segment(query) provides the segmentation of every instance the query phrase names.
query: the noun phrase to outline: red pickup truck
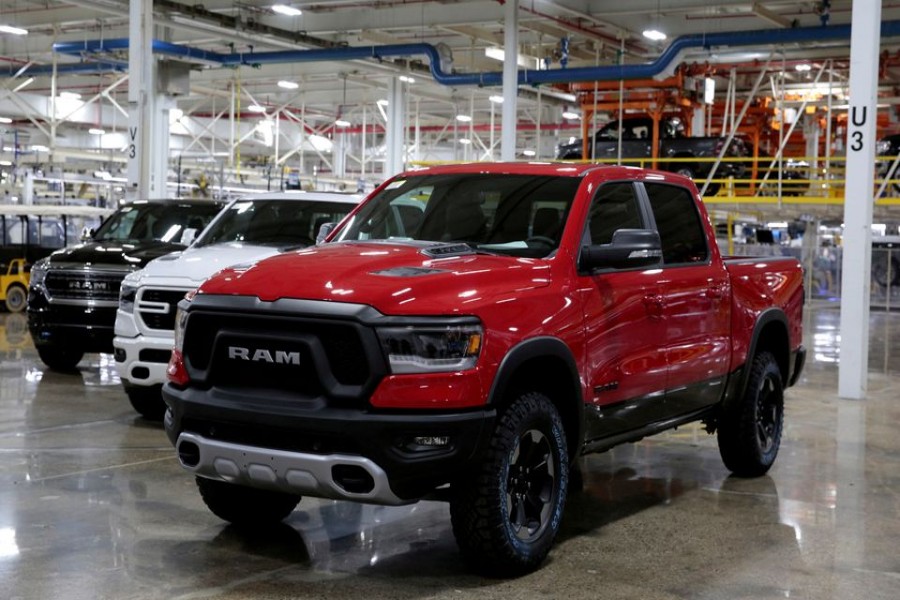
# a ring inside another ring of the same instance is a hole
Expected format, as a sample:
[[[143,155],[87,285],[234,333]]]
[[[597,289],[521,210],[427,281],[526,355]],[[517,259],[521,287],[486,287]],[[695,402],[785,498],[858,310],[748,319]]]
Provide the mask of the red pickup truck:
[[[165,428],[183,467],[193,474],[210,511],[239,526],[283,520],[304,496],[397,505],[435,497],[449,500],[453,531],[464,559],[481,572],[508,576],[537,568],[547,554],[559,528],[575,459],[697,420],[716,433],[724,465],[740,477],[765,474],[777,456],[783,427],[784,389],[797,381],[806,356],[801,340],[803,294],[801,268],[796,259],[722,259],[703,203],[692,181],[676,174],[623,167],[551,164],[474,164],[439,167],[405,173],[388,180],[331,232],[328,243],[222,271],[180,302],[167,385]]]

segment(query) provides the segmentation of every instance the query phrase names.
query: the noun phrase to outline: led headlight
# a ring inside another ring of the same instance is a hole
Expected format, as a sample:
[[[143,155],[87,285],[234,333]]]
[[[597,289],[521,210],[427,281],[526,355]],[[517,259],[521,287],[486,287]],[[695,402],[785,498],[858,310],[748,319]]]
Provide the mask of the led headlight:
[[[35,264],[31,267],[30,276],[30,285],[35,286],[39,286],[43,284],[47,274],[49,265],[47,259],[41,259],[34,263]]]
[[[398,374],[409,373],[450,372],[474,368],[481,348],[483,333],[482,327],[478,325],[452,325],[450,326],[426,326],[388,327],[379,329],[378,334],[385,354],[388,358],[392,373]]]
[[[133,313],[137,290],[137,286],[136,286],[123,282],[120,287],[119,302],[119,309],[127,313]]]

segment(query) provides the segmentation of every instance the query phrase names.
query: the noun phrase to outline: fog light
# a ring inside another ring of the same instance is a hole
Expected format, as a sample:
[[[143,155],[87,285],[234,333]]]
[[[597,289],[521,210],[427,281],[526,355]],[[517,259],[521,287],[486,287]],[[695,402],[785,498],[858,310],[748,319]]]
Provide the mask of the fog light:
[[[450,436],[420,436],[412,438],[415,445],[434,447],[440,447],[449,445],[450,441]]]

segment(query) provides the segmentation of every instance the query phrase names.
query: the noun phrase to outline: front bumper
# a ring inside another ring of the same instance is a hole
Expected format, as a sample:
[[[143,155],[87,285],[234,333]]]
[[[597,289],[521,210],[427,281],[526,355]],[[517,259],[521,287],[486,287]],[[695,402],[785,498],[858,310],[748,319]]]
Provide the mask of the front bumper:
[[[173,337],[157,337],[141,335],[133,338],[117,336],[113,339],[114,354],[116,363],[116,368],[121,379],[129,385],[142,387],[160,385],[166,382],[166,371],[173,345]]]
[[[232,394],[214,388],[207,390],[183,389],[167,384],[163,386],[163,396],[169,408],[165,418],[166,434],[178,450],[183,467],[201,476],[304,495],[386,504],[397,504],[416,501],[442,485],[469,473],[484,452],[497,414],[489,407],[463,411],[396,411],[374,412],[369,408],[335,408],[315,400],[308,401],[268,399]],[[422,445],[421,439],[447,438],[441,445]]]
[[[30,299],[27,313],[29,329],[35,346],[54,345],[80,349],[86,352],[112,352],[113,329],[116,309],[111,307],[85,307],[66,305],[35,306]]]

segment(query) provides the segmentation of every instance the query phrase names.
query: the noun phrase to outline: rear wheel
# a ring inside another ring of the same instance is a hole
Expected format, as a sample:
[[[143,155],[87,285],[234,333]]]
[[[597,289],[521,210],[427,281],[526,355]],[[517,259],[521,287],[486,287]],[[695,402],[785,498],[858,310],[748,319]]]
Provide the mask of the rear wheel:
[[[23,311],[25,309],[27,302],[27,291],[22,285],[14,284],[7,289],[5,303],[6,309],[11,313],[15,313]]]
[[[43,363],[53,370],[67,372],[73,371],[84,355],[83,350],[53,345],[42,345],[37,347],[38,354]]]
[[[131,385],[125,388],[126,393],[133,408],[146,419],[157,421],[162,420],[166,410],[166,406],[161,395],[161,385],[143,387]]]
[[[220,518],[237,526],[248,527],[257,527],[274,525],[286,518],[296,507],[302,496],[269,490],[262,490],[211,479],[196,477],[196,483],[204,502],[211,512]]]
[[[454,486],[450,509],[453,531],[464,560],[475,569],[491,576],[517,575],[536,569],[547,555],[560,526],[568,487],[569,467],[565,433],[557,409],[547,397],[538,393],[526,393],[514,401],[499,418],[485,459],[475,476]]]
[[[724,410],[719,419],[717,435],[720,454],[726,467],[738,476],[753,477],[765,474],[776,460],[783,428],[784,402],[782,376],[775,357],[769,352],[761,352],[754,358],[744,395],[739,402]]]

